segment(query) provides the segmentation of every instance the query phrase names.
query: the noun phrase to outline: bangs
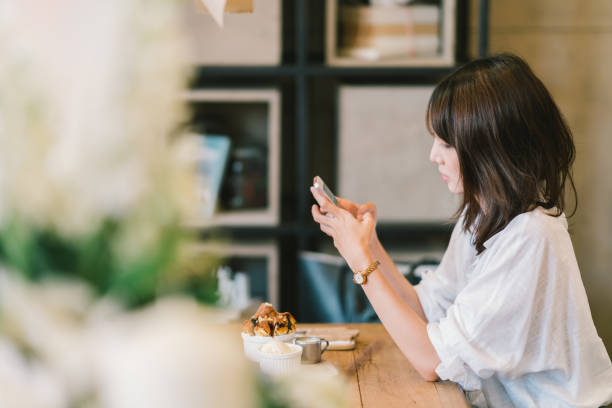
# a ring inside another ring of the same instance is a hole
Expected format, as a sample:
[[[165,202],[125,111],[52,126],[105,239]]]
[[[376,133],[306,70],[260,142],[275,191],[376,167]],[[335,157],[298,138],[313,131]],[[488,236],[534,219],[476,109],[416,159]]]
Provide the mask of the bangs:
[[[446,78],[436,86],[429,100],[426,115],[426,125],[428,130],[433,137],[434,133],[452,147],[456,147],[456,143],[449,126],[454,122],[452,104],[452,94],[450,82],[448,78]]]

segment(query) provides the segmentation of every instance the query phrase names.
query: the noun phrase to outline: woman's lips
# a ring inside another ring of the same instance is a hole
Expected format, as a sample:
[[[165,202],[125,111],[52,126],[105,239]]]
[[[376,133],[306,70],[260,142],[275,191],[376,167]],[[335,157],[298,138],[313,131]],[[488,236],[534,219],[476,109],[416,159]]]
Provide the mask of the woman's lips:
[[[441,174],[442,179],[444,182],[448,182],[449,181],[449,177],[443,174]]]

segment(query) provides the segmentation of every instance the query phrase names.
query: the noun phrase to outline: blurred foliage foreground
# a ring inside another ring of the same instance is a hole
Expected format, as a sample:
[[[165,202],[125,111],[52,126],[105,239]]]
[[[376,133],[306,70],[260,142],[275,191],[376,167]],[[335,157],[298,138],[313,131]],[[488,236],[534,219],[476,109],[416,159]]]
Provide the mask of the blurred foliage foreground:
[[[0,230],[0,407],[23,408],[59,408],[334,407],[343,405],[344,388],[338,378],[323,378],[302,372],[283,378],[263,378],[244,356],[238,328],[226,325],[222,310],[208,306],[216,302],[216,280],[209,274],[215,261],[198,253],[181,228],[181,219],[194,214],[194,151],[176,134],[187,112],[180,97],[189,79],[180,20],[181,12],[194,5],[191,1],[165,0],[50,0],[6,0],[0,7]]]

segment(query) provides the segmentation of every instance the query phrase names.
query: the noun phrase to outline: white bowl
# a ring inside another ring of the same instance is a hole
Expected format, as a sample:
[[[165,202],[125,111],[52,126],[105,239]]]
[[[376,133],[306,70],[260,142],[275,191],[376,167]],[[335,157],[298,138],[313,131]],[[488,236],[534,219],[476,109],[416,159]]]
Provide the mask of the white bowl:
[[[272,337],[262,336],[252,336],[245,333],[241,333],[242,339],[243,339],[244,351],[246,355],[250,360],[255,362],[259,362],[259,355],[258,348],[262,345],[270,341],[280,341],[286,343],[293,343],[293,340],[296,336],[295,332],[284,335],[276,336]]]
[[[257,350],[259,358],[259,362],[262,372],[274,376],[284,375],[292,372],[300,367],[301,361],[302,347],[289,343],[288,345],[292,352],[285,354],[274,354],[266,353],[261,351],[261,345]]]

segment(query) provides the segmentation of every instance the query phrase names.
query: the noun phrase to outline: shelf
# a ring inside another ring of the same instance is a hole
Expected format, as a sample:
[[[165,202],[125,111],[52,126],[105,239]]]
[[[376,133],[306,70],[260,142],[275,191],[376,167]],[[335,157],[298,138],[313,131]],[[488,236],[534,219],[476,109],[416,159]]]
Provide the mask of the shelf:
[[[279,257],[277,245],[273,242],[263,242],[244,242],[240,244],[212,244],[206,243],[198,245],[190,249],[198,253],[210,254],[214,257],[222,258],[223,264],[230,266],[234,273],[239,272],[243,272],[249,277],[250,283],[250,295],[261,299],[261,301],[267,301],[275,305],[279,304],[280,297],[279,272]]]
[[[298,227],[294,223],[289,225],[269,226],[251,226],[247,225],[233,226],[219,226],[211,227],[185,226],[185,231],[197,233],[203,240],[210,237],[229,237],[241,239],[277,237],[290,236],[295,236],[299,231]]]
[[[339,5],[340,0],[326,0],[326,61],[329,66],[380,66],[395,67],[418,66],[451,66],[455,65],[456,0],[440,0],[439,5],[425,4],[399,6],[359,6]]]
[[[441,77],[450,73],[457,67],[453,66],[447,66],[443,67],[437,66],[379,67],[366,66],[354,67],[338,67],[322,65],[311,65],[303,67],[288,65],[274,67],[242,66],[210,66],[197,68],[197,78],[218,77],[237,77],[241,78],[248,77],[290,77],[298,75],[312,76],[363,77],[392,77],[407,78],[426,75]]]
[[[233,226],[248,225],[256,226],[277,225],[280,218],[279,198],[280,194],[280,92],[276,89],[244,89],[206,90],[201,89],[188,92],[183,97],[190,104],[193,116],[191,123],[195,133],[223,135],[232,139],[228,167],[223,177],[220,202],[225,210],[217,211],[211,219],[197,216],[186,222],[186,227],[205,228],[223,225]]]
[[[456,0],[438,0],[445,8],[440,20],[443,36],[440,40],[442,52],[435,58],[410,58],[392,62],[376,62],[348,60],[337,54],[335,10],[338,0],[272,0],[260,9],[281,8],[272,31],[280,33],[280,40],[268,35],[267,45],[257,40],[257,30],[245,30],[254,37],[249,39],[249,51],[243,55],[230,45],[219,51],[232,53],[231,58],[219,59],[215,54],[206,55],[203,47],[196,51],[199,57],[190,62],[197,68],[191,85],[195,90],[185,97],[192,105],[203,103],[219,111],[223,104],[263,103],[270,107],[266,121],[275,128],[266,136],[277,150],[269,155],[275,168],[269,168],[270,182],[276,191],[268,191],[267,200],[273,207],[257,215],[249,212],[220,214],[208,223],[197,220],[185,226],[187,233],[196,235],[204,240],[230,241],[233,246],[251,245],[254,241],[274,246],[277,255],[262,255],[262,259],[276,256],[275,289],[267,288],[281,302],[280,309],[293,311],[298,319],[308,308],[299,270],[300,252],[327,249],[336,253],[332,242],[311,219],[309,209],[312,202],[307,188],[313,175],[320,173],[336,193],[342,194],[339,172],[341,151],[347,123],[342,121],[341,88],[365,84],[370,87],[432,85],[453,71],[466,59],[469,3]],[[385,247],[398,255],[412,251],[444,249],[454,227],[436,217],[436,221],[395,219],[387,220],[383,218],[378,222],[377,232]],[[210,30],[215,35],[207,36],[197,33],[197,42],[216,42],[216,34],[233,41],[245,32],[244,27],[227,26],[222,29]],[[353,142],[362,143],[364,135],[372,132],[369,122],[376,122],[376,114],[385,117],[385,107],[374,104],[368,120],[359,125],[352,125],[362,136]],[[486,13],[482,13],[482,5],[489,2],[480,0],[479,40],[486,40]],[[246,106],[225,117],[247,123]],[[391,93],[393,115],[400,115],[402,99]],[[420,139],[412,133],[404,144],[427,141],[427,133]],[[245,102],[245,96],[258,94],[257,101]],[[264,263],[251,263],[256,275]],[[257,13],[259,4],[269,0],[258,0],[254,6]],[[366,198],[379,204],[377,195]],[[369,96],[360,94],[359,98],[369,101]],[[396,194],[387,190],[387,198]],[[419,157],[424,145],[419,145]],[[398,133],[396,144],[403,134]],[[378,139],[382,144],[386,136]],[[420,98],[417,103],[426,105]],[[439,199],[438,191],[433,199]]]
[[[193,64],[206,65],[265,65],[270,66],[279,65],[281,61],[282,47],[282,0],[264,0],[256,2],[255,7],[252,13],[228,14],[224,16],[224,27],[219,27],[213,19],[208,15],[196,12],[193,1],[184,1],[182,17],[182,26],[187,42],[187,47],[189,62]]]
[[[248,77],[266,77],[289,76],[295,75],[298,71],[295,66],[283,66],[199,66],[196,70],[196,77]]]
[[[186,228],[186,233],[195,233],[201,240],[214,239],[227,239],[239,241],[244,241],[266,239],[296,239],[298,235],[303,234],[315,240],[329,240],[316,224],[310,224],[302,227],[292,224],[283,226],[267,227],[241,226],[232,227],[198,228]],[[428,240],[439,241],[447,241],[455,224],[443,223],[379,223],[376,228],[380,239],[386,242],[392,242],[401,241],[406,247]]]
[[[414,222],[384,223],[378,222],[376,228],[377,232],[380,237],[394,239],[399,237],[403,237],[412,239],[429,235],[439,237],[449,237],[455,224],[443,222],[436,223],[428,222]],[[303,232],[314,238],[320,237],[325,238],[326,236],[317,225],[312,224],[303,228]]]
[[[456,68],[453,66],[448,67],[426,66],[395,67],[349,66],[344,67],[332,66],[310,66],[304,69],[308,75],[317,76],[359,77],[392,77],[409,78],[415,76],[431,75],[436,76],[443,76],[452,72]]]

